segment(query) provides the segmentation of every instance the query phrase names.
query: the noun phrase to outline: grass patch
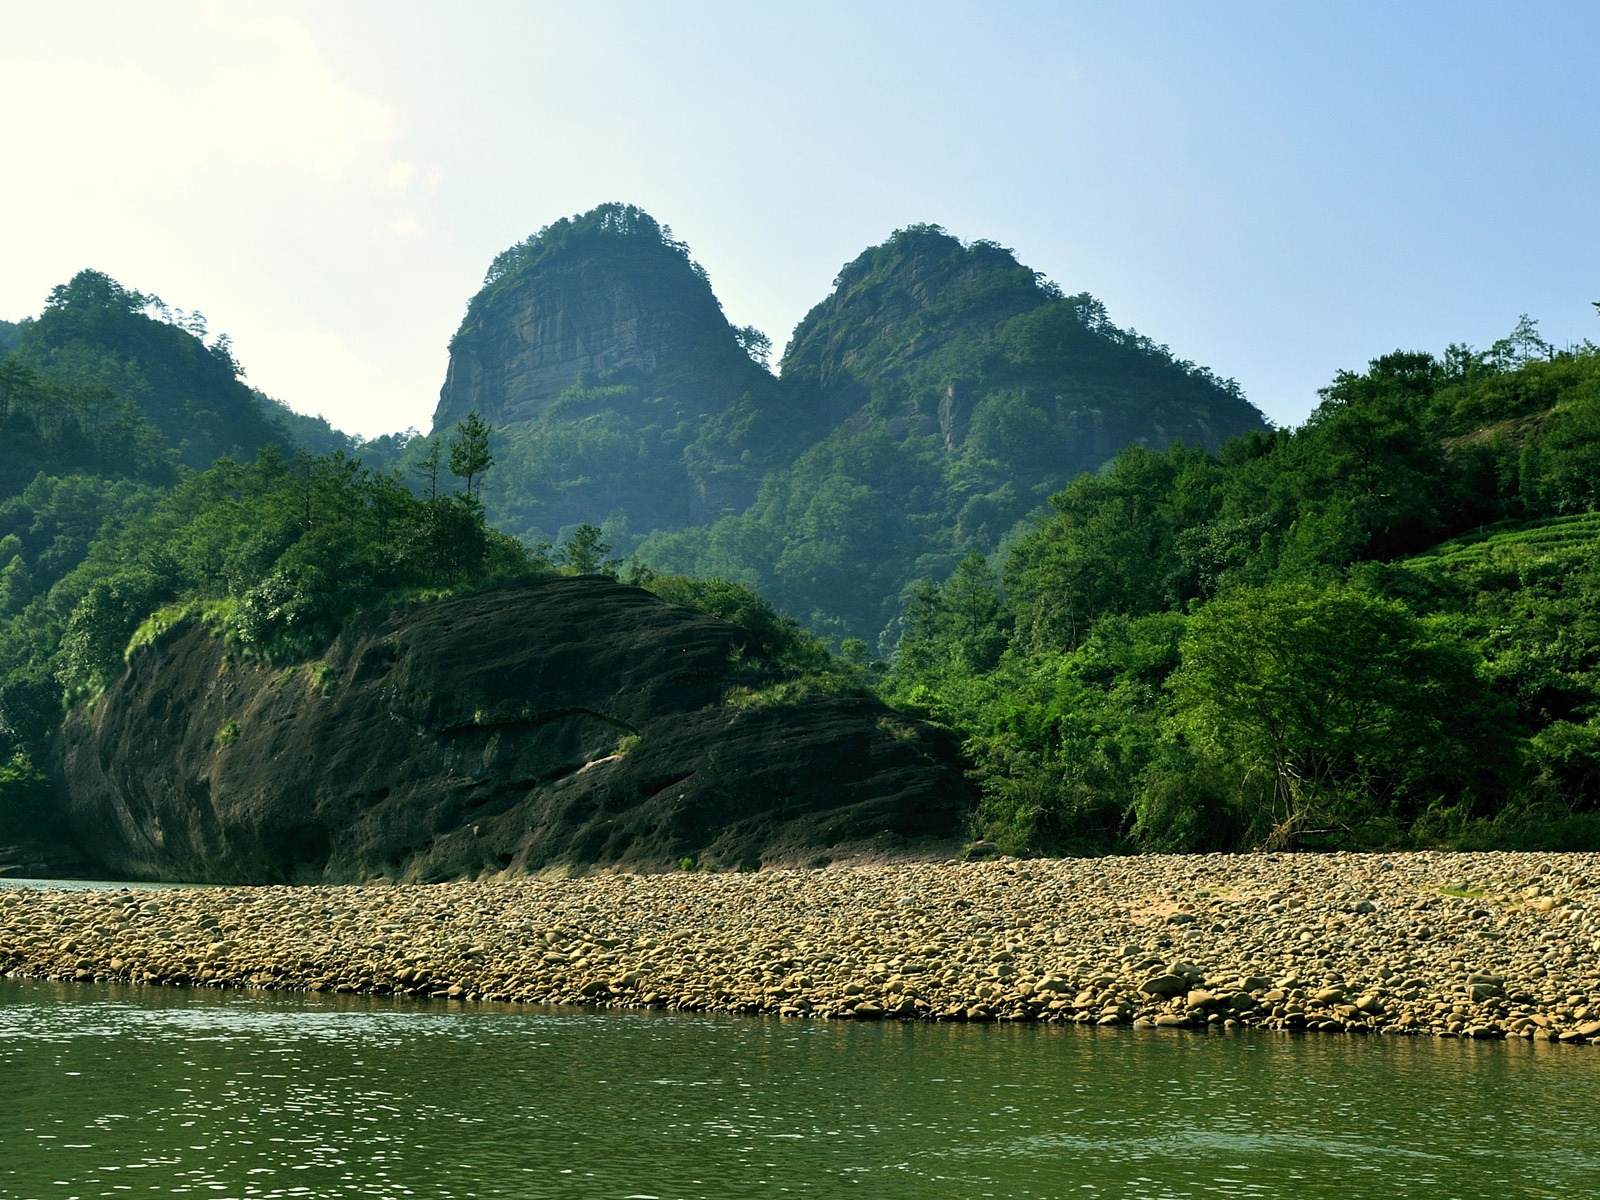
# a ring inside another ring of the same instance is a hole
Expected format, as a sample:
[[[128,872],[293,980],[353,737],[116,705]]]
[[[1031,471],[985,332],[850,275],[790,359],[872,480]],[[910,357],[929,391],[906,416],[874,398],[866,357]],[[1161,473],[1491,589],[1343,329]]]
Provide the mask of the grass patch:
[[[311,684],[324,694],[331,691],[336,680],[336,673],[333,667],[325,661],[318,660],[304,665],[303,670]]]
[[[130,662],[143,649],[159,646],[172,631],[188,623],[198,623],[214,633],[226,631],[233,617],[235,602],[230,598],[217,600],[194,600],[162,607],[148,617],[135,629],[124,651],[124,662]]]
[[[758,686],[733,686],[724,695],[724,704],[734,709],[755,710],[793,706],[820,699],[846,697],[859,697],[871,695],[854,678],[834,673],[827,673],[777,681]]]

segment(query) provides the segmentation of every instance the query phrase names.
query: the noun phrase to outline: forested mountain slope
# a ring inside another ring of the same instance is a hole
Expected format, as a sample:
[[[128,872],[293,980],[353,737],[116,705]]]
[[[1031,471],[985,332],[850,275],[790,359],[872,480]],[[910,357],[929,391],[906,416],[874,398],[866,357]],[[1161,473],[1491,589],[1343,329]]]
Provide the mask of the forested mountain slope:
[[[13,351],[0,357],[0,864],[45,861],[71,871],[75,860],[47,779],[48,747],[69,701],[94,694],[122,670],[130,637],[155,610],[178,601],[201,602],[236,644],[275,654],[329,636],[361,606],[389,600],[407,588],[453,586],[478,580],[471,555],[502,547],[520,563],[530,558],[510,539],[496,538],[445,489],[440,504],[424,505],[407,488],[344,457],[316,457],[304,448],[345,451],[356,443],[318,419],[301,417],[245,385],[225,335],[208,338],[203,316],[178,310],[92,270],[53,290],[39,316],[0,330]]]
[[[455,337],[435,429],[475,409],[497,426],[505,445],[486,503],[497,524],[532,540],[555,540],[579,521],[600,522],[611,545],[660,568],[745,581],[820,631],[892,641],[904,591],[915,580],[942,576],[969,550],[992,551],[1006,533],[1077,474],[1097,469],[1125,445],[1218,447],[1229,436],[1266,427],[1235,387],[1112,322],[1092,296],[1067,296],[992,242],[963,243],[933,225],[906,228],[843,268],[832,292],[796,329],[776,380],[762,366],[768,339],[727,323],[704,275],[669,232],[636,208],[612,204],[549,227],[497,258]]]
[[[886,763],[899,718],[873,706],[871,690],[960,737],[983,792],[973,831],[1026,851],[1233,849],[1252,846],[1600,846],[1600,346],[1555,348],[1527,320],[1486,351],[1394,352],[1334,379],[1302,427],[1270,431],[1231,384],[1114,325],[1090,296],[1066,296],[990,244],[913,226],[846,265],[832,294],[798,326],[779,377],[763,365],[771,348],[757,330],[732,328],[686,248],[643,212],[615,205],[557,224],[498,258],[455,341],[439,421],[462,420],[428,440],[397,435],[360,446],[322,420],[300,417],[244,385],[224,337],[206,341],[203,321],[88,271],[55,291],[40,318],[0,329],[0,866],[67,841],[63,814],[44,772],[66,709],[106,690],[158,707],[166,684],[129,680],[180,641],[218,671],[246,663],[266,689],[365,680],[348,628],[491,589],[608,569],[725,621],[742,649],[721,681],[721,717],[783,736],[785,713],[843,713],[863,754]],[[184,716],[188,736],[213,766],[244,733],[242,717],[201,711]],[[542,860],[531,842],[463,867],[455,841],[401,871],[492,867]],[[108,760],[97,740],[145,718],[77,725],[76,771]],[[866,634],[837,658],[769,600],[832,638]],[[123,782],[96,782],[103,814],[124,811]],[[963,788],[940,775],[947,827]],[[325,796],[327,813],[353,811],[361,797]]]
[[[187,471],[207,468],[222,455],[249,462],[270,445],[280,447],[279,462],[289,459],[293,443],[278,405],[245,386],[224,334],[207,343],[204,317],[175,310],[96,271],[85,271],[53,290],[39,317],[15,325],[16,350],[0,360],[0,714],[6,690],[24,681],[59,696],[57,673],[62,632],[84,591],[60,584],[86,561],[94,544],[113,542],[160,503]],[[151,549],[150,578],[169,578],[176,568]]]
[[[87,270],[53,290],[40,316],[22,325],[14,365],[32,372],[36,386],[52,389],[72,403],[57,419],[74,419],[82,433],[92,439],[103,424],[133,418],[124,408],[130,404],[143,421],[156,428],[184,465],[202,469],[223,454],[247,457],[278,437],[259,411],[224,334],[207,343],[203,314],[172,312],[157,298],[127,288],[100,272]]]
[[[1050,514],[998,557],[971,556],[940,586],[918,592],[887,686],[900,702],[962,729],[986,791],[981,827],[1009,845],[1048,849],[1187,849],[1282,846],[1522,845],[1593,849],[1600,840],[1600,346],[1555,350],[1526,322],[1487,352],[1395,353],[1337,377],[1304,427],[1230,441],[1220,452],[1125,450],[1106,473],[1080,478],[1052,498]]]

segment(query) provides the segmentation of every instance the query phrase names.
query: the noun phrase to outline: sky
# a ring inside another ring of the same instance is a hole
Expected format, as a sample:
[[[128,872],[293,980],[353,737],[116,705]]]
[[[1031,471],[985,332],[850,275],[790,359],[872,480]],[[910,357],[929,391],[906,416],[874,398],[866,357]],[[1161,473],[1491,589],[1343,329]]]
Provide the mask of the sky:
[[[906,224],[936,223],[963,240],[994,239],[1069,292],[1094,293],[1113,319],[1236,381],[1275,424],[1301,423],[1334,375],[1394,349],[1485,348],[1529,313],[1557,346],[1600,337],[1600,3],[1387,3],[885,2],[552,4],[539,0],[104,0],[0,1],[0,107],[8,116],[0,194],[0,320],[37,315],[52,288],[87,266],[207,319],[212,333],[227,333],[252,385],[363,436],[429,426],[447,364],[447,343],[494,254],[549,223],[613,200],[641,205],[691,247],[734,324],[759,326],[780,348],[844,264]]]

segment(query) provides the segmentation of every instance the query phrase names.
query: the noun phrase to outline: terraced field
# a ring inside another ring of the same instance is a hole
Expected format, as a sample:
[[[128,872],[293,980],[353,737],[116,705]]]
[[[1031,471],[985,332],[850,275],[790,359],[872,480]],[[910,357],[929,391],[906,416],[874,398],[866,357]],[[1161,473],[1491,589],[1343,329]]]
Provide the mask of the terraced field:
[[[1575,561],[1600,554],[1600,511],[1524,522],[1503,522],[1449,541],[1405,561],[1406,566],[1423,571],[1449,575],[1488,570],[1518,570],[1533,566],[1572,567]]]

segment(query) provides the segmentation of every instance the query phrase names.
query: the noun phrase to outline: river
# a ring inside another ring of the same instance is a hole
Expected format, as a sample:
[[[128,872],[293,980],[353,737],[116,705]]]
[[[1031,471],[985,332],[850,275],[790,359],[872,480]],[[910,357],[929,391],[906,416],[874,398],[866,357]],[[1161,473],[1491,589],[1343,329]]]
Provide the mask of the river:
[[[1592,1048],[1510,1042],[1108,1030],[1070,1027],[827,1022],[405,1002],[367,998],[0,981],[0,1197],[308,1197],[734,1198],[788,1195],[888,1197],[1340,1197],[1500,1198],[1589,1196],[1600,1179],[1600,1077]]]

